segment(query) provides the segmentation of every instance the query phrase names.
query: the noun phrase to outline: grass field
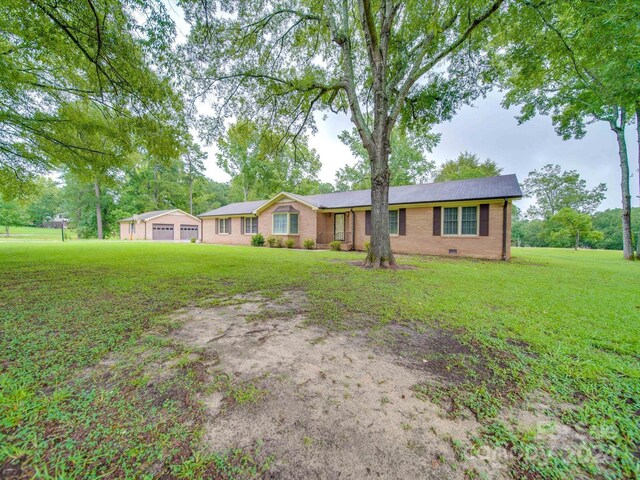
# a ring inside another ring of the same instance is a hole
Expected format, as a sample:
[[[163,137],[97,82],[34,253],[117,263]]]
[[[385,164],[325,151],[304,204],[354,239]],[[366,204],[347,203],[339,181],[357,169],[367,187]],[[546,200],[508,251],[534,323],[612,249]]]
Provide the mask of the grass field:
[[[517,460],[510,470],[515,478],[569,478],[577,476],[632,478],[640,477],[640,264],[622,261],[620,252],[543,249],[514,249],[511,263],[404,256],[400,262],[413,268],[399,271],[369,271],[350,264],[363,254],[184,244],[88,241],[59,243],[33,241],[0,243],[0,476],[44,478],[198,476],[225,478],[259,476],[269,466],[253,451],[206,452],[201,445],[203,414],[197,396],[218,387],[189,356],[190,352],[167,341],[165,334],[176,327],[167,315],[181,307],[224,299],[236,294],[259,291],[274,298],[286,290],[304,289],[311,303],[311,321],[332,331],[377,328],[391,324],[422,325],[454,332],[462,343],[472,346],[476,357],[451,358],[451,368],[463,370],[471,381],[442,385],[416,385],[415,392],[429,401],[450,405],[449,414],[470,411],[485,428],[475,443],[506,447]],[[558,454],[526,455],[543,441],[534,434],[516,430],[505,420],[502,413],[536,392],[551,398],[549,409],[558,421],[586,433],[594,459],[603,454],[608,464]],[[181,372],[152,387],[144,377],[142,365],[172,358]],[[106,375],[91,369],[114,353],[125,359]]]
[[[35,240],[40,241],[62,241],[62,238],[60,229],[54,229],[25,226],[11,226],[9,232],[9,236],[6,236],[5,228],[3,226],[0,232],[0,242],[17,241],[31,241]],[[66,230],[66,239],[76,239],[77,237],[76,232],[72,230]]]

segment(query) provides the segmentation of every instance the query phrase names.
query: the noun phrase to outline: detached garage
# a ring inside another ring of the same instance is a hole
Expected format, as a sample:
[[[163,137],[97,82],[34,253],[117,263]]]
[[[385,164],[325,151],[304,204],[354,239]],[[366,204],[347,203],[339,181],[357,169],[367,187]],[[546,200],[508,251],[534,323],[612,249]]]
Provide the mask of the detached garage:
[[[200,219],[181,210],[177,209],[167,210],[146,212],[123,219],[119,221],[120,227],[120,240],[147,240],[170,241],[190,241],[192,237],[200,241]]]

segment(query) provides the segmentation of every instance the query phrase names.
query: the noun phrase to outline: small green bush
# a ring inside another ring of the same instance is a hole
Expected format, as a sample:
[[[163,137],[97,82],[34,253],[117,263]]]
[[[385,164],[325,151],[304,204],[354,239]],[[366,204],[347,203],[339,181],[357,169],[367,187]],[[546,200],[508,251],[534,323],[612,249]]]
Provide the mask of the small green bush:
[[[196,239],[195,237],[191,237],[190,240],[191,243],[196,243]]]
[[[342,243],[339,241],[333,241],[329,243],[330,249],[330,250],[335,251],[341,251],[342,249]]]
[[[365,242],[364,244],[365,250],[368,254],[371,250],[371,244],[370,242]]]
[[[286,248],[290,249],[295,247],[295,241],[293,239],[289,239],[285,241]]]
[[[264,236],[260,233],[256,234],[251,237],[251,245],[253,246],[260,247],[264,246],[265,242]]]
[[[272,248],[275,247],[279,239],[272,235],[271,235],[269,236],[268,236],[266,241],[267,241],[268,246]]]
[[[314,249],[315,247],[315,241],[312,239],[306,239],[303,241],[303,245],[305,249]]]
[[[284,244],[282,238],[276,238],[275,247],[278,248],[283,248],[284,246]]]

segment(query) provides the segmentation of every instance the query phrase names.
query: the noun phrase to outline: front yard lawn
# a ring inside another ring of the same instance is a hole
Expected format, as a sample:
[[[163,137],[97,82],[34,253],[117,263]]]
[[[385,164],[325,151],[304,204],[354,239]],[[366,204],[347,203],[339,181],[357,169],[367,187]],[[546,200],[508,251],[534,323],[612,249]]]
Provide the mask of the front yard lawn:
[[[399,257],[410,269],[395,271],[370,271],[351,265],[364,254],[190,244],[85,241],[68,243],[8,242],[0,244],[0,477],[82,478],[89,477],[261,477],[276,459],[265,449],[208,452],[203,446],[205,415],[199,397],[223,387],[232,392],[233,397],[258,408],[263,391],[252,385],[236,385],[207,369],[206,362],[193,356],[195,351],[166,336],[180,326],[171,313],[186,306],[216,306],[235,296],[257,292],[276,301],[283,292],[304,291],[309,303],[308,321],[331,332],[362,333],[391,347],[408,345],[412,355],[420,355],[420,344],[386,339],[401,326],[419,332],[427,328],[453,335],[459,351],[421,360],[456,380],[440,383],[419,382],[414,393],[426,402],[436,402],[453,421],[469,413],[482,425],[481,433],[466,446],[451,441],[457,459],[467,457],[484,445],[510,451],[510,476],[529,478],[565,478],[579,476],[640,477],[640,264],[622,261],[620,252],[543,249],[514,249],[511,263],[412,256]],[[539,455],[545,444],[537,433],[518,430],[505,413],[534,395],[544,399],[549,415],[588,438],[590,452],[572,455],[558,449]],[[170,365],[181,374],[149,378],[149,365]]]

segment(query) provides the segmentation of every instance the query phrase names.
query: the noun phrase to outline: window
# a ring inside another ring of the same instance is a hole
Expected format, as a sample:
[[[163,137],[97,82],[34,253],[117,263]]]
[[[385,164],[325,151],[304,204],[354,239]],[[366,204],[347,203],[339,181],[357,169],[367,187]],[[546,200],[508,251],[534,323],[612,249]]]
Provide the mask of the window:
[[[245,217],[243,218],[244,226],[244,234],[257,234],[258,232],[258,218],[256,217]]]
[[[461,235],[477,235],[477,207],[473,206],[474,207],[461,207]]]
[[[389,233],[392,235],[398,235],[399,231],[399,211],[397,210],[389,210]]]
[[[444,218],[442,230],[443,235],[478,235],[478,206],[471,206],[469,207],[450,207],[444,208]]]
[[[272,230],[273,234],[286,235],[297,235],[299,232],[298,223],[299,225],[298,213],[273,213],[273,226]]]
[[[130,226],[129,231],[129,233],[133,235],[134,233],[135,235],[135,225],[134,223],[130,223],[129,226]]]
[[[444,208],[443,235],[458,235],[458,207],[454,208]]]
[[[230,217],[225,219],[218,219],[218,233],[221,234],[229,234],[231,229],[231,221]]]

